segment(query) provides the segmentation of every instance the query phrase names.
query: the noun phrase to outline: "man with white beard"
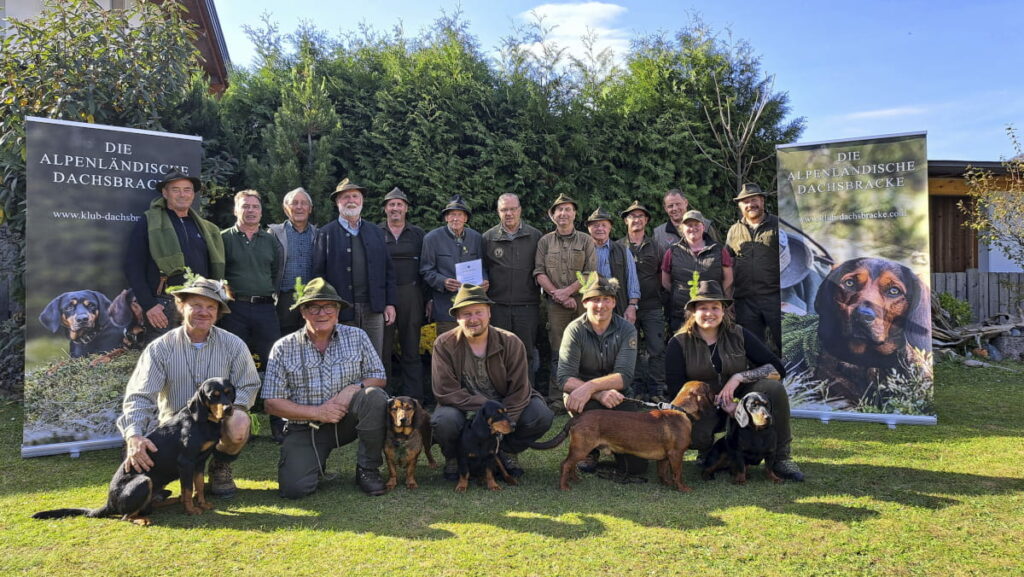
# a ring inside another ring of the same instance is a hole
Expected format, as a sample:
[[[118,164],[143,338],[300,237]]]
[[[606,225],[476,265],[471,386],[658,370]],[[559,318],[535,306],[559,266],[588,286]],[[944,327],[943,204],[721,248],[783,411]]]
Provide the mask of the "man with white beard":
[[[395,322],[397,294],[394,270],[386,244],[384,231],[374,224],[361,218],[365,188],[345,180],[341,181],[330,197],[339,209],[339,218],[318,229],[313,249],[313,277],[322,277],[352,306],[339,312],[342,324],[363,329],[368,335],[378,355],[383,357],[384,327]]]

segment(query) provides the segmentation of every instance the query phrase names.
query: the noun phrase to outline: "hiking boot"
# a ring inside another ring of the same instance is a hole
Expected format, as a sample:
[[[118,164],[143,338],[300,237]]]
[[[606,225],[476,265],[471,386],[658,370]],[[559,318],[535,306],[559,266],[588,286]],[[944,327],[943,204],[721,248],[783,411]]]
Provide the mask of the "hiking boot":
[[[709,454],[710,450],[698,450],[695,462],[695,464],[699,469],[703,469],[707,467],[707,458]]]
[[[613,481],[620,484],[639,484],[646,483],[647,479],[645,476],[627,473],[617,469],[604,469],[598,471],[597,476],[602,479],[612,480]]]
[[[456,481],[459,479],[458,464],[457,458],[453,457],[445,457],[445,462],[443,470],[443,478],[448,481]]]
[[[208,483],[209,488],[208,491],[210,495],[226,499],[231,498],[237,493],[237,487],[233,479],[232,469],[230,464],[213,459],[211,459],[208,471],[209,478]]]
[[[803,482],[805,478],[798,465],[791,459],[782,460],[776,461],[773,467],[774,473],[785,480],[791,480],[797,482]]]
[[[357,466],[355,478],[356,483],[364,493],[370,496],[378,496],[383,495],[386,491],[386,486],[377,469],[369,468],[363,468]]]
[[[584,459],[576,464],[577,471],[590,474],[596,472],[598,468],[599,451],[595,450],[587,455]]]
[[[513,478],[518,479],[524,475],[524,471],[518,462],[517,454],[508,452],[501,450],[498,454],[498,458],[508,474]]]
[[[285,439],[285,426],[287,422],[285,419],[274,416],[269,416],[270,423],[271,437],[272,441],[279,445],[283,443]]]
[[[553,400],[548,403],[549,409],[556,415],[562,415],[567,414],[567,411],[562,400]]]

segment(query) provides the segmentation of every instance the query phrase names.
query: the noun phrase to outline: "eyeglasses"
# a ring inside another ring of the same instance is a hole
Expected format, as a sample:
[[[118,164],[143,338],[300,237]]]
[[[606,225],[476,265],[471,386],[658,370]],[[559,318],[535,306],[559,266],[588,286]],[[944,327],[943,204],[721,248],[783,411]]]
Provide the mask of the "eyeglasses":
[[[311,314],[315,315],[323,313],[332,313],[340,311],[340,305],[331,303],[333,304],[317,305],[304,305],[303,310]]]

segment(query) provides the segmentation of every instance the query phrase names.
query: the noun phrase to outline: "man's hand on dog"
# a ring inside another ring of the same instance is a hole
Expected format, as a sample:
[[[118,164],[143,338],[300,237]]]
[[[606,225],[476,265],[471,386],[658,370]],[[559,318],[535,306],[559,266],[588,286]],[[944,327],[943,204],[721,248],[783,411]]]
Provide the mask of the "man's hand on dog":
[[[126,451],[127,457],[124,463],[124,468],[125,472],[129,472],[142,473],[150,470],[154,463],[149,453],[158,451],[155,445],[146,437],[139,435],[135,435],[128,438]]]
[[[168,324],[168,319],[164,312],[164,308],[162,304],[157,304],[146,311],[146,315],[147,319],[152,326],[159,329],[167,328]]]

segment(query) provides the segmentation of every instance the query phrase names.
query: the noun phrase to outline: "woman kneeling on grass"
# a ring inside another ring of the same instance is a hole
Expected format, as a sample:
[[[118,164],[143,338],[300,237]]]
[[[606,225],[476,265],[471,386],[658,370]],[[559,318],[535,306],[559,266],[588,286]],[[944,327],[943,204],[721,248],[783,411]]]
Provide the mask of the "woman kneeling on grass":
[[[717,281],[700,281],[696,296],[685,306],[691,315],[669,341],[665,352],[667,396],[673,399],[686,381],[697,380],[709,383],[716,395],[716,404],[730,414],[736,409],[735,399],[753,391],[765,394],[772,404],[772,415],[777,437],[775,473],[783,479],[803,482],[804,476],[790,455],[791,439],[789,398],[780,380],[766,378],[775,371],[783,378],[786,373],[781,361],[754,335],[734,322],[726,309],[732,301],[726,297]],[[691,447],[698,450],[698,463],[703,466],[702,459],[714,441],[714,433],[723,415],[721,411],[696,421],[692,430]]]

